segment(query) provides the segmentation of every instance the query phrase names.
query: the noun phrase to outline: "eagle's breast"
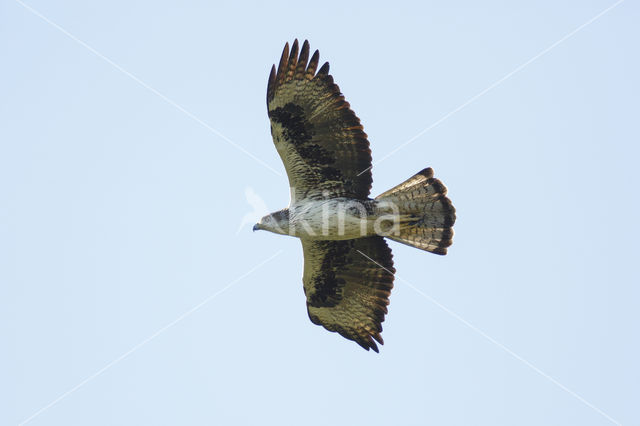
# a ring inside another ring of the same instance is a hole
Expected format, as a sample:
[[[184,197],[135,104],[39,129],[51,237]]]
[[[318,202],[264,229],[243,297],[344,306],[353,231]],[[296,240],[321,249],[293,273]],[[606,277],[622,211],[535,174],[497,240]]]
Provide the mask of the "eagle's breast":
[[[289,207],[289,218],[290,234],[308,240],[344,240],[364,237],[375,234],[373,226],[377,218],[374,200],[361,200],[345,198],[332,198],[324,199],[301,200]]]

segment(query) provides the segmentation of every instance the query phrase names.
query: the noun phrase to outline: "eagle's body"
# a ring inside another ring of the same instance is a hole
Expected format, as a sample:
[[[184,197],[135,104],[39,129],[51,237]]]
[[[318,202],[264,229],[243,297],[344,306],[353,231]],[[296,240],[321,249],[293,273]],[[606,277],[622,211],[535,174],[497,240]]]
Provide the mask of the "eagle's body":
[[[383,343],[380,334],[393,284],[394,272],[392,256],[384,237],[438,254],[445,254],[452,241],[455,210],[446,195],[446,189],[428,167],[399,185],[373,199],[369,198],[371,183],[371,154],[367,137],[359,120],[350,108],[329,72],[329,64],[325,63],[316,73],[320,53],[316,51],[309,60],[309,44],[305,41],[299,53],[297,39],[290,48],[286,43],[278,68],[272,67],[267,90],[267,103],[273,140],[287,172],[291,193],[290,207],[264,217],[254,228],[297,237],[302,243],[304,258],[303,282],[309,316],[311,321],[356,342],[366,349],[378,350],[376,342]]]
[[[378,235],[376,231],[376,223],[380,218],[384,219],[390,216],[386,210],[380,207],[376,200],[362,200],[340,197],[337,198],[302,200],[285,209],[270,215],[257,229],[264,229],[272,232],[296,237],[307,240],[343,240]]]

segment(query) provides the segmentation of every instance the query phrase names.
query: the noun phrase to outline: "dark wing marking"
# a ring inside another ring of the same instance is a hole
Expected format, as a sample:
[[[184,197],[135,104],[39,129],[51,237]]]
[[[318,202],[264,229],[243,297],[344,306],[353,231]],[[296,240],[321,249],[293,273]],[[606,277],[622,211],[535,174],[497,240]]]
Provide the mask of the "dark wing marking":
[[[367,198],[371,187],[371,154],[367,137],[359,120],[329,74],[329,64],[325,63],[316,74],[320,52],[316,50],[309,61],[309,43],[305,41],[299,54],[297,39],[290,50],[287,42],[277,69],[273,66],[269,79],[267,91],[267,103],[273,140],[287,172],[293,199],[322,198],[324,192],[332,197]]]
[[[372,349],[378,353],[378,348],[374,340],[383,344],[380,334],[393,284],[395,270],[393,264],[391,251],[383,237],[376,236],[342,241],[302,241],[304,257],[304,269],[303,282],[309,317],[314,324],[321,325],[328,330],[337,332],[347,339],[353,340],[367,350]],[[379,266],[366,257],[372,258],[385,268]]]

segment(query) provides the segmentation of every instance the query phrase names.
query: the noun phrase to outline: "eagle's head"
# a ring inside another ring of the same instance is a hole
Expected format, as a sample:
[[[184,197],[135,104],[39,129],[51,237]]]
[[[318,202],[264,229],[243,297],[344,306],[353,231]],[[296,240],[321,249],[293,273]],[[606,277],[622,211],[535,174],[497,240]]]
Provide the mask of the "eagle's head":
[[[289,209],[284,209],[279,211],[272,213],[261,218],[259,222],[253,226],[253,231],[260,230],[265,230],[279,234],[287,235],[289,232]]]

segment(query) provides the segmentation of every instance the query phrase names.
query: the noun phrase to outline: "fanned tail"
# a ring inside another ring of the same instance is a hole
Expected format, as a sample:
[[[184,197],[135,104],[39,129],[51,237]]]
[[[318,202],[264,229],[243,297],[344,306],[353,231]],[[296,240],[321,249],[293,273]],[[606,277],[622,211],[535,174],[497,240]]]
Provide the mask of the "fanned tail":
[[[447,189],[441,181],[433,177],[433,172],[432,168],[426,168],[400,184],[378,196],[376,200],[394,205],[400,215],[399,225],[396,232],[386,235],[389,239],[440,255],[446,255],[448,247],[452,244],[453,228],[456,218],[455,209],[447,196]]]

